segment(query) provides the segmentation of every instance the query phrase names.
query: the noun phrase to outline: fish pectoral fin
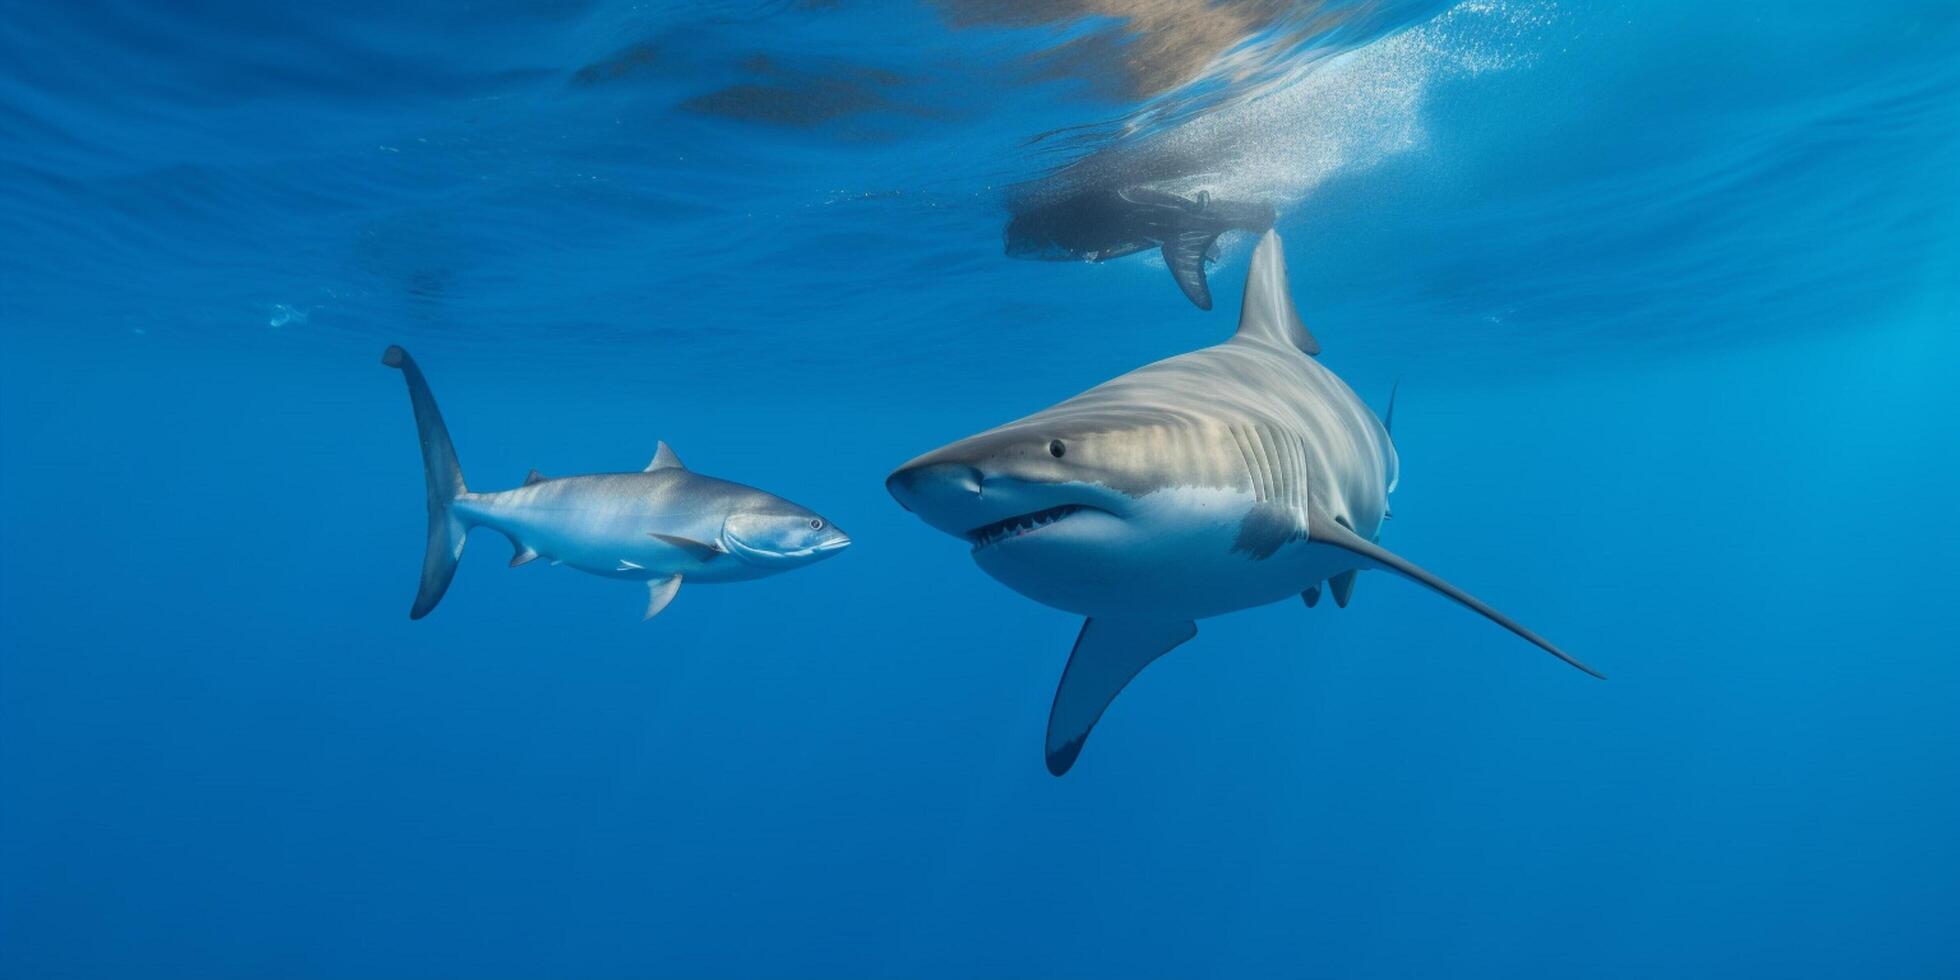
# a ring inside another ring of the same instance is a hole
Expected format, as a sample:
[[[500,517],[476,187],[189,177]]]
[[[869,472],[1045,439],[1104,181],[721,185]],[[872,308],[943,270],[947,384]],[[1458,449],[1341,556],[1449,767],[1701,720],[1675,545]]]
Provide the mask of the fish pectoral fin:
[[[1200,229],[1187,229],[1177,233],[1162,244],[1162,256],[1179,287],[1190,301],[1202,310],[1210,310],[1213,304],[1204,268],[1207,257],[1220,233],[1214,230]]]
[[[706,560],[726,553],[726,549],[718,543],[708,543],[681,536],[664,534],[656,532],[648,532],[648,536],[667,544],[685,551],[698,560]]]
[[[1313,523],[1310,538],[1315,542],[1349,551],[1361,560],[1362,567],[1388,571],[1440,593],[1467,607],[1587,674],[1604,679],[1603,675],[1521,624],[1446,581],[1333,521]]]
[[[1052,774],[1062,776],[1072,766],[1092,728],[1121,690],[1152,661],[1196,635],[1196,624],[1190,620],[1161,622],[1092,618],[1085,621],[1056,692],[1047,731],[1045,750],[1047,766]]]
[[[1328,581],[1329,589],[1338,608],[1347,608],[1351,598],[1359,571],[1351,569],[1331,577]]]
[[[682,575],[676,574],[663,579],[655,579],[648,582],[649,595],[643,621],[650,620],[662,611],[671,601],[677,593],[682,581]]]

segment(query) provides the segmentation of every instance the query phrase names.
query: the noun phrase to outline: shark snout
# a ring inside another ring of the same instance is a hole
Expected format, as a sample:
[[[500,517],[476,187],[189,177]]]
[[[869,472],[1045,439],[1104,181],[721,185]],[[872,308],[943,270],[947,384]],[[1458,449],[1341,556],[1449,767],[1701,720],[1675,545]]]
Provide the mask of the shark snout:
[[[983,476],[980,470],[966,463],[945,461],[932,461],[928,458],[921,458],[901,467],[890,475],[886,482],[887,489],[898,503],[908,511],[922,514],[947,504],[977,496],[982,492]]]

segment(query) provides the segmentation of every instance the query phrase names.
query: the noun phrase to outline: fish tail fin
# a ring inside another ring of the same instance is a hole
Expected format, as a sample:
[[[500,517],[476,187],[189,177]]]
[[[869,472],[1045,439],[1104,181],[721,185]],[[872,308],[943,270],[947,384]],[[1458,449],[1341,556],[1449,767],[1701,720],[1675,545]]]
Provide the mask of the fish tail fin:
[[[414,360],[399,346],[391,346],[383,353],[382,364],[401,370],[405,378],[418,430],[427,488],[428,531],[426,549],[418,591],[409,618],[418,620],[428,614],[444,595],[456,571],[470,525],[455,512],[454,503],[468,492],[453,445],[430,388]]]

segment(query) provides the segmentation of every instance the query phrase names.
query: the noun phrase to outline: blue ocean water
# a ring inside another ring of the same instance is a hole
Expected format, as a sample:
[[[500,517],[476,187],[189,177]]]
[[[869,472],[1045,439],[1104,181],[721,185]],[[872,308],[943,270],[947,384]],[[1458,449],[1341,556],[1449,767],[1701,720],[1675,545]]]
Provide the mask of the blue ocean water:
[[[1403,0],[1314,4],[490,2],[454,4],[8,3],[0,25],[0,977],[400,977],[1948,977],[1960,975],[1960,515],[1960,288],[1960,9],[1943,0],[1742,5]],[[1006,259],[1001,234],[1016,195],[1113,160],[1194,159],[1197,185],[1277,206],[1297,301],[1333,368],[1380,407],[1399,378],[1394,546],[1560,642],[1611,677],[1593,682],[1427,591],[1365,574],[1350,609],[1279,604],[1217,618],[1129,686],[1065,779],[1043,768],[1041,732],[1078,621],[1014,595],[885,495],[883,476],[910,456],[1230,333],[1250,241],[1228,237],[1212,274],[1218,310],[1190,306],[1153,255],[1095,264]],[[407,345],[431,377],[473,487],[641,466],[664,439],[696,469],[776,491],[831,516],[857,543],[824,564],[749,584],[688,588],[651,624],[640,588],[537,565],[506,571],[505,542],[479,531],[441,608],[408,620],[424,535],[422,478],[401,377],[378,363],[387,343]]]

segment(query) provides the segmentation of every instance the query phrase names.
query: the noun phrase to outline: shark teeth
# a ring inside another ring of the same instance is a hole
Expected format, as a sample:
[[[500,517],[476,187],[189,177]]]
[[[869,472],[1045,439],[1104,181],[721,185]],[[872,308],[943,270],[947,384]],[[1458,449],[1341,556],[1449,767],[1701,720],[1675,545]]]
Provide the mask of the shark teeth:
[[[1006,539],[1019,536],[1049,525],[1083,509],[1081,505],[1065,504],[1056,507],[1004,519],[967,532],[967,536],[973,543],[976,551]]]

